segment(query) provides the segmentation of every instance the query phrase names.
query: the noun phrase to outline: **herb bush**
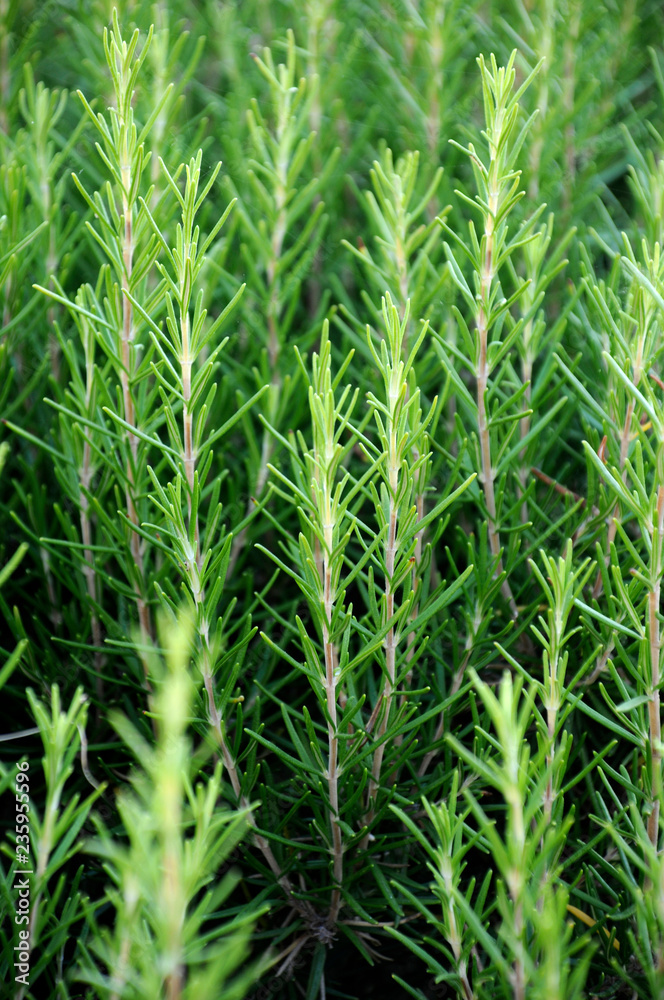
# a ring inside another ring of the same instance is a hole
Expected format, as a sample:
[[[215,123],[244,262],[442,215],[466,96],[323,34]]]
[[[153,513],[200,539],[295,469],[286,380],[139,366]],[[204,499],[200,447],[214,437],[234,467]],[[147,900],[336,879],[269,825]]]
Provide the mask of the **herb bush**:
[[[28,998],[387,997],[546,998],[664,996],[664,836],[661,711],[664,508],[664,88],[663,13],[657,0],[408,0],[159,3],[0,1],[0,434],[2,545],[0,577],[3,819],[0,960],[8,997]],[[28,975],[14,964],[28,949]]]

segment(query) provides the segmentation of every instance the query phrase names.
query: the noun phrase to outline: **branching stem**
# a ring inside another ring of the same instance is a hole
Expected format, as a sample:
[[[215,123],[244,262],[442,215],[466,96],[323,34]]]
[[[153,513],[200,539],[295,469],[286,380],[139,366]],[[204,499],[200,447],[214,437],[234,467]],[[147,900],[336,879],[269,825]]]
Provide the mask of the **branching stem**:
[[[239,806],[244,809],[249,809],[250,803],[242,791],[241,783],[236,762],[228,742],[224,723],[215,698],[209,640],[209,628],[204,617],[198,630],[203,649],[202,671],[208,706],[208,718],[218,744],[221,757]],[[248,823],[252,830],[252,840],[257,849],[261,851],[270,869],[289,900],[298,909],[303,910],[298,901],[295,900],[293,887],[287,875],[283,874],[280,866],[267,839],[257,831],[253,812],[248,812]]]
[[[388,725],[395,687],[396,677],[396,655],[398,639],[393,625],[388,631],[385,641],[385,651],[386,669],[381,698],[381,708],[380,719],[376,736],[377,744],[373,757],[372,772],[369,783],[368,810],[365,821],[368,827],[375,815],[375,808],[386,744],[384,738]],[[390,486],[388,531],[385,549],[386,578],[385,585],[386,620],[390,621],[394,614],[394,599],[393,580],[397,547],[397,520],[396,497],[398,482],[399,469],[395,459],[397,444],[393,425],[390,436],[391,451],[387,458],[390,462],[389,473]]]
[[[330,804],[333,853],[333,873],[335,885],[332,894],[329,916],[330,927],[334,926],[337,922],[341,904],[341,893],[340,888],[343,878],[343,848],[342,835],[339,822],[337,715],[337,649],[330,635],[331,622],[333,610],[333,599],[331,573],[327,550],[324,559],[324,614],[323,635],[325,662],[326,699],[328,716],[328,791]]]
[[[488,525],[490,548],[496,561],[495,576],[503,574],[503,566],[497,517],[494,484],[494,471],[492,466],[489,424],[486,405],[489,373],[488,358],[488,321],[490,297],[495,274],[494,245],[494,228],[499,206],[496,145],[490,142],[491,158],[489,170],[489,211],[486,217],[480,285],[480,300],[476,322],[479,345],[479,361],[476,372],[477,386],[478,425],[481,456],[483,490],[489,518]],[[518,610],[508,580],[504,579],[501,589],[504,597],[508,603],[513,617],[518,617]],[[496,125],[496,132],[500,135],[500,126]]]
[[[121,369],[120,374],[125,421],[132,428],[136,427],[135,410],[131,386],[131,374],[133,370],[132,346],[134,337],[133,306],[129,297],[134,253],[132,208],[128,196],[133,181],[131,165],[126,147],[120,161],[122,185],[122,197],[124,228],[122,244],[123,267],[122,282]],[[140,628],[143,642],[149,641],[152,631],[150,610],[144,596],[143,580],[144,576],[143,549],[138,531],[139,518],[135,503],[137,458],[138,454],[138,437],[131,429],[128,433],[130,452],[127,461],[127,483],[125,491],[127,515],[132,525],[130,541],[130,551],[138,576],[134,583]],[[149,683],[146,671],[145,683],[149,690]]]
[[[619,468],[622,474],[623,483],[627,482],[627,471],[625,465],[628,452],[632,421],[635,407],[634,398],[630,397],[627,407],[620,440],[620,461]],[[617,530],[617,521],[620,511],[620,506],[618,501],[613,509],[608,521],[606,555],[605,560],[608,567],[610,556],[610,548],[615,538]],[[592,592],[592,597],[597,599],[602,592],[602,575],[599,571]],[[639,363],[633,370],[633,383],[638,386],[642,371]]]
[[[91,454],[91,444],[86,440],[84,444],[83,461],[79,474],[80,486],[80,515],[81,535],[84,546],[84,573],[88,595],[91,605],[90,615],[92,640],[95,647],[94,658],[94,669],[96,680],[96,694],[101,704],[104,691],[101,671],[103,658],[101,651],[102,643],[102,634],[100,622],[94,607],[98,599],[97,594],[97,575],[95,569],[92,548],[92,537],[88,495],[90,488],[92,475]]]

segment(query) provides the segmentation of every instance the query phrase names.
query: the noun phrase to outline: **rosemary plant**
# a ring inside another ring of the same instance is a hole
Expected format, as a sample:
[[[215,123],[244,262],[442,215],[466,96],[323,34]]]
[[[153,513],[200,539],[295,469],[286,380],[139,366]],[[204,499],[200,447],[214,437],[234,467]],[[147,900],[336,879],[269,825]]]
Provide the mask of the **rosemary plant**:
[[[478,238],[473,222],[469,223],[470,243],[466,244],[448,226],[448,231],[473,268],[474,293],[467,283],[453,250],[445,245],[454,278],[473,319],[474,337],[462,313],[455,311],[465,341],[457,356],[459,360],[472,359],[471,371],[476,381],[476,405],[478,463],[484,503],[488,516],[489,540],[497,577],[504,573],[500,533],[500,519],[496,499],[496,481],[501,470],[500,461],[516,428],[518,405],[526,387],[520,384],[490,413],[489,381],[495,370],[504,375],[506,366],[501,365],[522,333],[523,320],[513,322],[510,307],[524,295],[525,287],[521,281],[509,298],[504,295],[500,281],[500,270],[513,254],[532,239],[533,216],[526,220],[511,239],[507,239],[509,217],[523,194],[519,189],[519,173],[515,171],[516,160],[523,144],[528,123],[522,125],[519,120],[519,98],[534,77],[534,70],[515,92],[514,51],[506,67],[498,67],[494,56],[489,67],[480,59],[483,87],[488,159],[484,163],[478,156],[472,143],[467,148],[479,193],[474,200],[462,195],[474,209],[479,209],[483,230]],[[502,591],[513,617],[519,616],[509,579],[504,577]],[[497,453],[496,428],[508,428]],[[504,499],[506,488],[502,485],[498,494]]]
[[[184,630],[173,630],[162,637],[168,653],[165,666],[156,651],[146,651],[155,698],[157,737],[155,746],[148,746],[140,733],[119,713],[113,719],[114,726],[140,762],[117,806],[129,843],[120,845],[103,822],[97,820],[97,837],[87,849],[104,858],[114,887],[108,891],[108,901],[116,914],[112,929],[97,927],[90,949],[85,949],[79,979],[92,983],[100,996],[111,997],[162,995],[173,999],[224,990],[224,995],[242,997],[256,972],[248,969],[236,974],[247,950],[250,927],[247,914],[212,930],[206,924],[231,891],[237,877],[231,872],[211,886],[215,873],[234,848],[246,827],[246,813],[216,809],[221,783],[221,763],[205,783],[195,781],[197,762],[186,734],[194,686],[187,668],[189,639]]]
[[[55,685],[50,694],[50,705],[44,705],[30,689],[28,695],[44,752],[41,762],[45,787],[43,812],[34,806],[32,790],[39,779],[24,758],[10,776],[22,806],[11,845],[3,844],[3,852],[10,857],[9,871],[3,873],[3,907],[13,933],[3,933],[3,973],[6,982],[13,982],[18,1000],[31,994],[28,986],[55,993],[63,977],[63,963],[70,935],[85,926],[84,918],[90,906],[80,886],[85,868],[79,864],[72,880],[67,873],[68,862],[80,851],[80,834],[92,806],[100,793],[100,788],[82,797],[79,792],[71,794],[71,781],[77,752],[86,745],[85,729],[88,707],[82,688],[77,690],[68,709],[62,711],[59,690]],[[15,912],[12,889],[18,883],[24,887],[23,897],[30,900],[29,908]],[[14,964],[16,954],[24,950],[33,958],[18,970]],[[26,777],[19,790],[16,777],[19,772]]]
[[[662,172],[664,133],[663,10],[650,0],[420,1],[147,2],[0,3],[0,629],[0,791],[11,806],[1,832],[2,977],[20,1000],[216,996],[320,1000],[333,995],[545,999],[663,995],[661,674],[664,499]]]

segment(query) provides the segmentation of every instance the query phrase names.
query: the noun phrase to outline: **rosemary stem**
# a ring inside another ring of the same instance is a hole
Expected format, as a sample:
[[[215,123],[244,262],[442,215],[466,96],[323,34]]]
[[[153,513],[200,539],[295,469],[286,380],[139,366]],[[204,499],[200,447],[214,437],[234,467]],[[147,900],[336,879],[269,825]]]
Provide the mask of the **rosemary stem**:
[[[489,424],[486,405],[489,373],[488,360],[488,310],[493,281],[495,276],[494,245],[494,226],[498,211],[498,192],[494,189],[489,196],[489,212],[486,219],[485,234],[480,286],[480,301],[476,322],[479,345],[479,361],[476,372],[477,390],[478,424],[482,471],[481,476],[486,506],[489,517],[488,526],[490,548],[495,560],[495,577],[503,574],[503,565],[495,499],[494,472],[492,465]],[[501,585],[501,591],[509,606],[513,618],[518,617],[518,610],[507,577]],[[495,145],[491,143],[490,183],[496,183],[496,161]],[[497,126],[498,135],[501,129]]]
[[[121,368],[120,376],[125,420],[131,429],[136,427],[135,410],[131,386],[131,374],[133,370],[132,346],[134,335],[132,302],[129,296],[134,253],[132,208],[128,198],[132,183],[131,163],[125,158],[121,163],[124,230],[122,248],[123,263],[122,290]],[[143,583],[144,575],[143,550],[138,532],[139,518],[135,503],[135,480],[138,452],[138,436],[130,429],[128,435],[130,454],[127,459],[125,497],[128,517],[131,523],[130,551],[138,576],[134,583],[139,622],[143,642],[148,641],[153,633],[149,606],[145,599]],[[145,684],[149,691],[149,683],[146,671]]]
[[[332,894],[329,915],[330,927],[336,924],[341,904],[341,886],[343,878],[343,846],[341,829],[339,825],[338,764],[337,709],[336,675],[337,671],[337,652],[336,647],[330,636],[333,602],[331,574],[327,551],[324,560],[324,613],[323,636],[325,661],[326,700],[328,716],[328,790],[331,814],[330,818],[332,835],[333,855],[333,873],[335,885]]]
[[[653,847],[657,849],[659,837],[659,818],[662,789],[661,717],[660,700],[660,674],[661,640],[659,619],[662,566],[662,543],[664,535],[664,486],[660,485],[658,489],[656,511],[657,515],[656,532],[656,544],[653,538],[653,577],[652,586],[648,594],[648,621],[650,666],[651,670],[648,708],[650,745],[651,791],[651,809],[647,825],[648,835]]]

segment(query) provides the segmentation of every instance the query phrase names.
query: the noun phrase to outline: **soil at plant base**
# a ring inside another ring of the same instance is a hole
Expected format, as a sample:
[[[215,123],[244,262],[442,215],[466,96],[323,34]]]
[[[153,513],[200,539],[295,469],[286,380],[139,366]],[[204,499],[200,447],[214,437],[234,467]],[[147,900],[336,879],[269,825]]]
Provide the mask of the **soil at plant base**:
[[[398,941],[389,939],[382,941],[378,950],[384,959],[370,966],[357,952],[350,942],[339,942],[331,952],[326,968],[330,966],[326,984],[328,997],[335,996],[334,989],[339,990],[337,995],[360,1000],[406,1000],[410,994],[392,977],[397,976],[413,988],[420,990],[426,1000],[454,1000],[455,992],[444,983],[436,984],[435,979],[427,970],[423,962]]]
[[[362,957],[350,942],[343,940],[336,942],[330,951],[326,961],[325,974],[326,997],[330,1000],[406,1000],[410,994],[392,977],[397,976],[421,992],[425,1000],[454,1000],[454,991],[444,983],[437,984],[422,962],[400,943],[390,939],[382,939],[377,949],[381,956],[372,966]],[[298,967],[289,981],[267,975],[250,993],[247,1000],[292,1000],[305,996],[310,965],[308,956]]]

